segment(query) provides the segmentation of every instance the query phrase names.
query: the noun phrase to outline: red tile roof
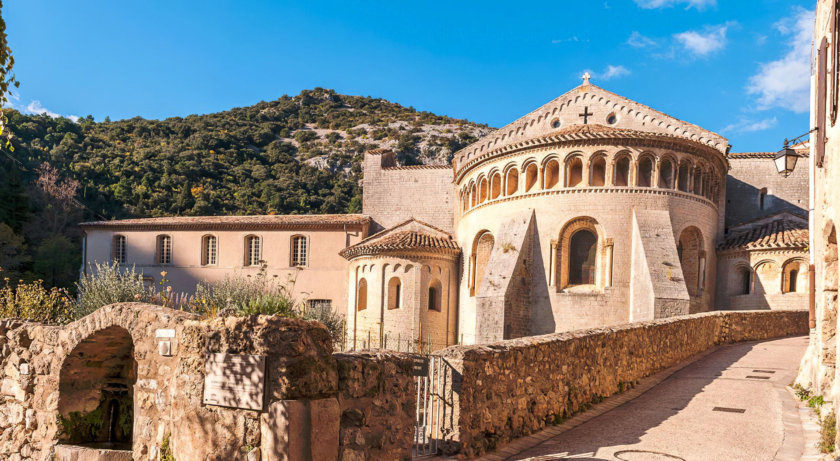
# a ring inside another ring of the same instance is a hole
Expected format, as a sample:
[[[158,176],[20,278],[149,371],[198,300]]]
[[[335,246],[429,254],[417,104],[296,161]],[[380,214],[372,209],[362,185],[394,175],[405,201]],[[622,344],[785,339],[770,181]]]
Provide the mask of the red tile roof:
[[[425,223],[412,219],[371,236],[355,245],[342,250],[339,254],[345,258],[350,259],[358,256],[400,252],[418,251],[438,253],[455,254],[460,253],[460,248],[451,236],[443,231]]]
[[[370,224],[370,217],[360,214],[327,214],[323,215],[266,215],[232,216],[169,217],[132,219],[80,223],[81,228],[98,228],[118,230],[165,230],[236,229],[268,229],[319,228],[333,228],[347,226],[365,226]]]
[[[809,235],[807,224],[794,220],[782,218],[759,225],[743,232],[738,233],[726,239],[717,249],[724,251],[731,250],[764,250],[774,249],[807,248]]]

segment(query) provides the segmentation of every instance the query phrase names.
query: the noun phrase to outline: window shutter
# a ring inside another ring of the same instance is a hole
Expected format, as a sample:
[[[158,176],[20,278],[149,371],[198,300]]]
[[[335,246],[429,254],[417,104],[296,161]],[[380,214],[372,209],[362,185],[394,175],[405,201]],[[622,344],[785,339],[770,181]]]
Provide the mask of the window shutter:
[[[817,137],[816,144],[816,163],[818,167],[822,167],[823,163],[825,150],[826,126],[826,89],[827,84],[826,80],[827,74],[827,52],[828,42],[824,36],[819,48],[817,60],[817,77],[816,81],[817,85],[816,118]]]

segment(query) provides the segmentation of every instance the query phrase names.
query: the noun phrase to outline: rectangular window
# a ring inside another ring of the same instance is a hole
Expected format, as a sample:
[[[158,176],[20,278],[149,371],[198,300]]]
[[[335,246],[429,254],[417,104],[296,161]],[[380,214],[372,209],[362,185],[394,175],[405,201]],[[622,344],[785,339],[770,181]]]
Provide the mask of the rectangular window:
[[[247,236],[246,239],[246,257],[245,266],[258,266],[262,260],[261,253],[261,238],[257,236]]]
[[[203,237],[202,261],[202,265],[216,265],[217,261],[217,237],[210,235]]]
[[[292,256],[291,267],[303,267],[307,266],[307,238],[303,236],[296,236],[292,238]]]
[[[332,312],[332,303],[331,299],[312,299],[308,301],[308,309],[313,312]]]
[[[125,264],[126,260],[126,240],[125,236],[121,235],[115,235],[113,241],[112,258],[116,263],[121,264]]]
[[[167,235],[158,236],[158,241],[157,250],[158,254],[157,263],[163,265],[171,264],[172,248],[172,244],[171,237]]]

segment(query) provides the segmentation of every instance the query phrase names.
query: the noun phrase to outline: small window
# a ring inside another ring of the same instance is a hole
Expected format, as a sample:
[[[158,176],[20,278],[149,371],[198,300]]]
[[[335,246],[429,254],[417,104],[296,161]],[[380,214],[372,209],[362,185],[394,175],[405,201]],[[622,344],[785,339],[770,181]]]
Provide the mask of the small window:
[[[606,160],[604,156],[598,156],[591,161],[590,186],[599,187],[604,186],[606,182]]]
[[[588,285],[595,284],[597,237],[593,232],[583,229],[572,235],[570,242],[570,252],[568,273],[569,275],[569,285]]]
[[[526,177],[525,180],[525,191],[531,191],[537,182],[538,178],[538,168],[535,163],[531,163],[526,167],[525,172]]]
[[[428,290],[428,310],[441,312],[441,298],[442,290],[441,281],[435,279],[430,282]]]
[[[164,265],[171,264],[172,250],[172,240],[170,236],[166,235],[159,235],[157,238],[157,264]]]
[[[555,129],[560,128],[561,124],[561,123],[559,119],[553,119],[550,124],[551,126],[551,127]]]
[[[259,266],[262,260],[262,256],[261,249],[262,251],[261,237],[250,235],[245,238],[245,266]]]
[[[291,244],[292,256],[291,267],[306,267],[308,264],[308,244],[306,236],[293,236]]]
[[[516,168],[511,168],[506,174],[506,190],[505,194],[509,196],[515,194],[518,189],[518,183],[519,173]]]
[[[758,201],[758,205],[760,210],[765,210],[767,193],[767,188],[761,188],[759,192]]]
[[[357,310],[359,311],[366,310],[367,306],[367,284],[366,279],[362,278],[358,283],[357,294]]]
[[[308,309],[313,312],[317,312],[322,313],[332,312],[332,299],[309,299],[308,302]]]
[[[616,161],[615,168],[614,176],[613,180],[614,186],[620,186],[625,187],[629,185],[630,171],[630,158],[625,156],[620,158]]]
[[[207,235],[202,238],[202,256],[201,265],[217,265],[217,238],[212,235]]]
[[[543,171],[543,182],[544,180],[543,189],[549,189],[554,188],[559,182],[559,163],[555,160],[551,160],[544,166]]]
[[[393,277],[389,280],[388,287],[388,309],[399,309],[401,306],[401,280],[397,277]]]
[[[112,258],[116,263],[121,264],[126,264],[126,240],[125,236],[121,235],[115,235],[113,238],[112,254]]]
[[[567,162],[566,167],[566,187],[576,187],[582,183],[583,175],[583,168],[582,159],[579,157],[575,157]]]
[[[652,185],[653,163],[652,158],[646,157],[639,161],[638,168],[637,183],[637,187],[651,187]]]
[[[618,118],[615,113],[612,113],[607,116],[606,120],[609,125],[614,125],[618,122]]]

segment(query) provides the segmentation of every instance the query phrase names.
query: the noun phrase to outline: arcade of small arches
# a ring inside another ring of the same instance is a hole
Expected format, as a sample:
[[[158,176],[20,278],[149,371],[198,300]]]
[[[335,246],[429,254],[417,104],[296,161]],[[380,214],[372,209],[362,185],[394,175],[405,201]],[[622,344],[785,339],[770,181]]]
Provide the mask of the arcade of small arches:
[[[579,151],[572,152],[564,157],[556,153],[550,153],[541,159],[529,157],[522,161],[509,163],[502,168],[493,167],[486,171],[480,172],[459,190],[460,208],[462,214],[489,201],[561,188],[624,187],[670,189],[706,198],[716,203],[720,194],[722,177],[710,163],[688,154],[678,154],[668,151],[643,150],[635,154],[628,149],[623,149],[611,154],[604,150],[598,150],[589,154]]]
[[[741,261],[735,264],[736,283],[730,285],[730,296],[799,293],[806,293],[808,289],[808,262],[805,258],[797,256],[786,260],[780,264],[772,259],[764,259],[752,265],[745,261]]]

